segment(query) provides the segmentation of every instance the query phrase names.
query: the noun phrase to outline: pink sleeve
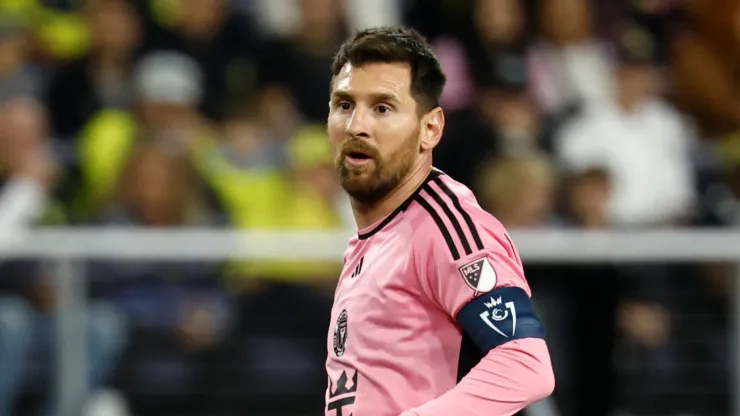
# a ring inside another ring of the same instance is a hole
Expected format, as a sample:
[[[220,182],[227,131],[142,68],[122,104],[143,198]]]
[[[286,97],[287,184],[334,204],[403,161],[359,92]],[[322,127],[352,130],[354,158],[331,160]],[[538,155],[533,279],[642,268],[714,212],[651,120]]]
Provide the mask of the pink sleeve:
[[[402,416],[508,416],[516,414],[527,406],[550,395],[554,388],[554,376],[551,368],[550,357],[544,339],[522,339],[510,342],[489,352],[456,387],[439,397],[416,408],[403,413]]]
[[[456,318],[461,309],[474,298],[498,288],[515,286],[521,288],[531,296],[530,289],[525,279],[520,258],[504,227],[495,220],[489,217],[484,221],[478,221],[477,229],[483,249],[473,250],[471,254],[463,255],[455,261],[451,256],[449,249],[442,239],[432,236],[426,236],[421,244],[424,248],[421,257],[421,283],[428,296],[452,317]],[[472,238],[470,244],[475,244]]]
[[[461,325],[461,329],[474,339],[485,356],[462,380],[457,386],[442,396],[408,412],[403,416],[478,416],[503,416],[512,415],[534,402],[550,395],[554,387],[554,376],[542,328],[531,302],[531,292],[524,276],[522,263],[514,246],[502,225],[486,214],[480,214],[479,218],[474,217],[478,238],[472,237],[468,245],[472,248],[469,254],[454,256],[443,239],[428,235],[417,243],[421,247],[419,261],[421,283],[429,298]]]

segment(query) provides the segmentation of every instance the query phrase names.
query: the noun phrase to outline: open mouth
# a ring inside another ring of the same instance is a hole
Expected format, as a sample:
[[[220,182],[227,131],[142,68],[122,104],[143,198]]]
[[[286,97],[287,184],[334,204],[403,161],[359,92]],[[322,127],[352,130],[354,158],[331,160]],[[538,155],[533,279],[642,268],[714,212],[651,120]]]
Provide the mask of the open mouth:
[[[363,161],[371,159],[371,156],[365,153],[361,152],[354,151],[352,152],[348,152],[347,155],[348,158],[358,161]]]

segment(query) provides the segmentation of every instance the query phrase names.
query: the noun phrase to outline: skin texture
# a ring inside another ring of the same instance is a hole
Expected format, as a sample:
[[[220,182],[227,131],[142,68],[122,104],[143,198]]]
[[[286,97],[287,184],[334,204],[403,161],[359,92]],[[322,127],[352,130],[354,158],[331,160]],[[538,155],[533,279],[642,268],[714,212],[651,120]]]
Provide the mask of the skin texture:
[[[444,114],[441,108],[437,107],[425,113],[420,112],[417,102],[411,93],[411,69],[406,63],[370,63],[357,68],[349,62],[333,80],[328,121],[328,135],[337,173],[344,189],[350,195],[356,220],[359,228],[364,228],[373,224],[389,214],[414,192],[431,170],[432,150],[440,141],[445,122]],[[356,153],[361,153],[361,157],[351,157]]]

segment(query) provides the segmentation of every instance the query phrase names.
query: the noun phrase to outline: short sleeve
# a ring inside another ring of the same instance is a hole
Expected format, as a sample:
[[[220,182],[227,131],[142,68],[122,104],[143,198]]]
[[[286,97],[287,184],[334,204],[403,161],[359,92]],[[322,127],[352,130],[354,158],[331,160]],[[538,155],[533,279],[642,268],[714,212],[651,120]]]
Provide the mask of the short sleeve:
[[[529,295],[530,289],[525,278],[520,258],[510,238],[502,226],[476,226],[482,248],[478,249],[473,237],[470,245],[477,249],[468,254],[461,255],[459,259],[454,259],[443,238],[429,238],[427,256],[423,259],[426,275],[423,283],[430,297],[453,318],[457,316],[461,309],[473,299],[491,292],[496,288],[511,287],[519,287]]]
[[[428,238],[428,250],[424,262],[426,275],[422,277],[422,284],[431,301],[435,303],[457,322],[461,328],[484,353],[513,340],[529,338],[544,338],[544,330],[531,299],[531,292],[525,278],[521,261],[512,241],[501,225],[491,218],[490,223],[479,223],[470,242],[460,246],[472,248],[469,253],[458,250],[457,255],[450,252],[448,243],[442,238]]]

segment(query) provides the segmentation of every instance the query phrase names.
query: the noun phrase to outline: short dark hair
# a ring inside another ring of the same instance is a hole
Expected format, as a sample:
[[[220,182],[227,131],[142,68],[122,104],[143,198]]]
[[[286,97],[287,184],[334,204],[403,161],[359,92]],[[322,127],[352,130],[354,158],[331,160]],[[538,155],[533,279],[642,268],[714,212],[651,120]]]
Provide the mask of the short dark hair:
[[[446,77],[439,62],[424,37],[415,30],[396,27],[380,27],[364,30],[359,32],[342,44],[334,59],[332,66],[332,78],[336,77],[348,62],[354,66],[361,66],[372,63],[404,63],[410,65],[411,75],[411,94],[415,99],[421,112],[425,113],[439,106],[442,93],[446,81]]]

